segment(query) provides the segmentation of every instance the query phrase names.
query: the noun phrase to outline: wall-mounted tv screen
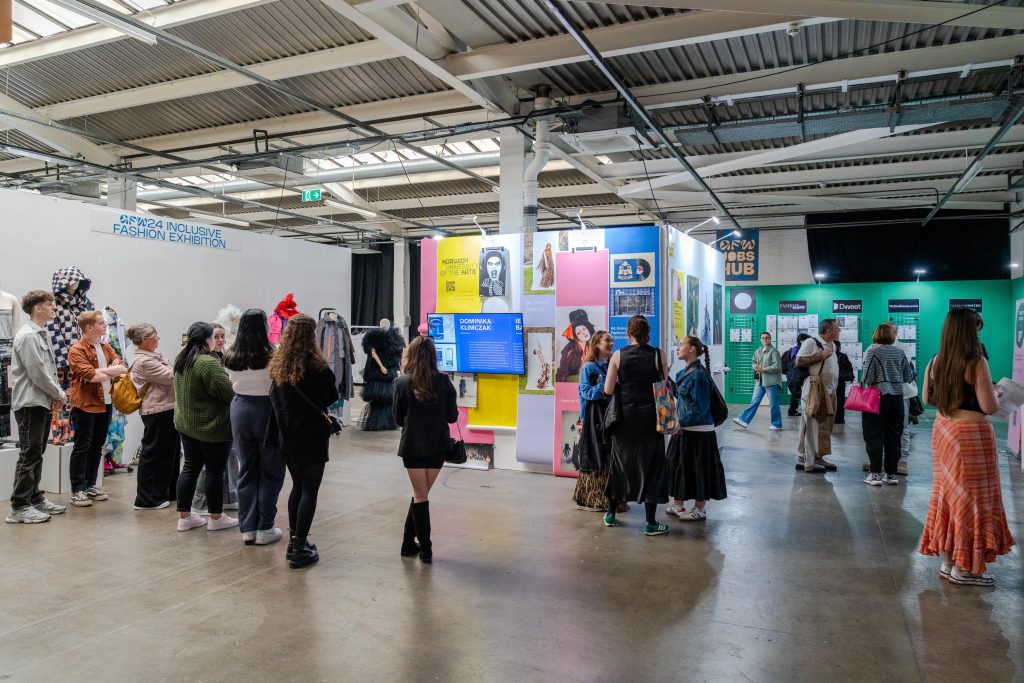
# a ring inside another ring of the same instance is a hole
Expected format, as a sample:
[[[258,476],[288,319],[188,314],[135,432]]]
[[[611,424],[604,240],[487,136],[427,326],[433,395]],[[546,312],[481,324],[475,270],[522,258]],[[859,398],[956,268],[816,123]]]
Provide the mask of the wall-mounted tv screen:
[[[523,331],[523,317],[521,313],[428,314],[428,333],[433,339],[438,353],[438,369],[444,372],[455,372],[497,374],[525,374]]]

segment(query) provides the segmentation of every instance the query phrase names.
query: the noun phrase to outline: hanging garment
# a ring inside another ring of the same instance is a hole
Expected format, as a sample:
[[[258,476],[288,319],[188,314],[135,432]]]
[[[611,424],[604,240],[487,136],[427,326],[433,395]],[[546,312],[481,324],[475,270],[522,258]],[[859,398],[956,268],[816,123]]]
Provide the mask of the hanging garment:
[[[323,356],[335,376],[341,400],[350,400],[354,395],[354,387],[352,367],[354,356],[354,349],[347,325],[343,318],[338,317],[335,321],[325,317],[318,321],[315,331],[315,338]]]
[[[214,322],[225,328],[225,349],[229,349],[233,345],[237,332],[242,312],[237,306],[229,304],[218,311],[217,315]]]
[[[290,318],[300,313],[295,302],[293,293],[288,293],[277,305],[273,313],[268,317],[269,333],[269,339],[273,345],[279,345],[284,328]]]
[[[105,472],[109,474],[114,470],[125,468],[123,457],[123,447],[127,422],[127,417],[112,406],[112,414],[110,423],[108,427],[107,438],[102,448]],[[130,365],[127,355],[128,348],[131,343],[126,333],[127,325],[112,307],[106,305],[103,309],[104,320],[107,325],[107,333],[101,339],[101,343],[109,344],[118,357]]]
[[[10,382],[10,366],[12,361],[13,347],[13,339],[3,338],[0,342],[0,440],[12,436],[11,416],[13,404],[13,388]]]

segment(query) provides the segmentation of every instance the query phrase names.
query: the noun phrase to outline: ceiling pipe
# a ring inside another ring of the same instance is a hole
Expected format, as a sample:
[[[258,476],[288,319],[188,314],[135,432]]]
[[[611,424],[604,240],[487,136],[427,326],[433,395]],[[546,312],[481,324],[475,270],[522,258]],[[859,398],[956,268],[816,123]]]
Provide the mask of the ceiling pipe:
[[[684,168],[707,195],[709,202],[715,206],[718,214],[728,219],[738,230],[741,226],[690,163],[646,109],[633,95],[629,89],[614,72],[594,46],[552,0],[544,0],[544,4],[548,11],[576,41],[598,69],[620,94],[653,135]]]
[[[953,196],[966,188],[973,179],[982,169],[983,161],[1009,131],[1014,124],[1024,115],[1024,103],[1019,103],[1008,115],[1004,123],[975,158],[971,164],[961,175],[945,195],[938,201],[936,205],[922,222],[922,227],[927,225]]]
[[[549,139],[550,127],[550,121],[546,119],[536,121],[533,158],[524,170],[523,185],[524,206],[523,211],[523,232],[532,233],[537,231],[537,215],[538,177],[550,158],[552,150],[552,146]],[[550,87],[546,85],[541,85],[536,88],[537,96],[534,103],[535,109],[547,109],[550,105]]]

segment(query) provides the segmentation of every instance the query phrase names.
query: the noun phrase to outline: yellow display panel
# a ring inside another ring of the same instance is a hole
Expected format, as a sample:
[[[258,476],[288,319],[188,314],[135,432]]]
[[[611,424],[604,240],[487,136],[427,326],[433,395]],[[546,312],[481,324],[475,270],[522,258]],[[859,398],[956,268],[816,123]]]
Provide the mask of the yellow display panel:
[[[517,423],[517,403],[519,379],[518,375],[502,375],[478,374],[477,408],[468,410],[468,422],[470,426],[491,427],[510,427],[515,428]]]
[[[449,237],[439,241],[437,247],[437,313],[476,313],[481,311],[481,303],[479,277],[479,264],[481,245],[480,236],[467,236],[465,237]]]

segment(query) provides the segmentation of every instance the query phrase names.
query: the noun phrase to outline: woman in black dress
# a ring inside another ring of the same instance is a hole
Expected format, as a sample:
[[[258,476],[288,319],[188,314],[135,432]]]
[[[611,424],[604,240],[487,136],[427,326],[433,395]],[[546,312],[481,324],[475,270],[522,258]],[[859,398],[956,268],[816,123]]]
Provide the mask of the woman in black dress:
[[[616,526],[615,512],[620,501],[645,503],[646,514],[645,535],[658,535],[667,533],[669,527],[656,521],[657,504],[668,502],[664,435],[658,432],[652,384],[666,378],[667,365],[660,350],[649,345],[650,326],[645,316],[632,316],[626,328],[631,344],[614,353],[609,364],[604,393],[610,395],[617,393],[621,409],[618,419],[609,426],[612,446],[611,465],[607,487],[608,511],[604,518],[605,526]]]
[[[413,491],[406,519],[401,554],[404,558],[418,554],[423,563],[432,563],[431,529],[428,494],[438,475],[451,448],[451,439],[448,425],[458,420],[455,388],[447,375],[438,371],[436,348],[430,336],[418,336],[409,344],[404,360],[404,374],[396,380],[393,407],[395,421],[402,429],[398,453],[406,469]]]
[[[274,414],[268,429],[268,445],[278,445],[292,479],[292,487],[288,501],[289,541],[286,557],[291,568],[296,569],[318,562],[317,546],[308,542],[308,536],[317,505],[317,498],[327,462],[331,427],[326,409],[339,398],[336,380],[321,353],[315,339],[315,321],[302,313],[291,317],[283,333],[280,346],[274,353],[267,370],[273,382],[269,395]]]

